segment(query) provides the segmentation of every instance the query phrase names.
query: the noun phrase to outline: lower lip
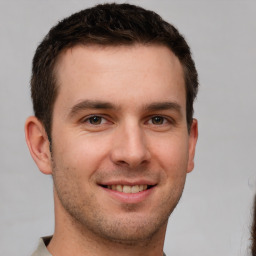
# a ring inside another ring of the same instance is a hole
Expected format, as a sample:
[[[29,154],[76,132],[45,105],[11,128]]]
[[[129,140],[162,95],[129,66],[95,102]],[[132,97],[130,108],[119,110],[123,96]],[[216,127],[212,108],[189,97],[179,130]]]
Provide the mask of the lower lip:
[[[102,189],[106,192],[113,198],[123,203],[134,204],[139,203],[147,199],[153,192],[155,188],[155,186],[149,189],[136,193],[125,193],[117,191],[102,187]]]

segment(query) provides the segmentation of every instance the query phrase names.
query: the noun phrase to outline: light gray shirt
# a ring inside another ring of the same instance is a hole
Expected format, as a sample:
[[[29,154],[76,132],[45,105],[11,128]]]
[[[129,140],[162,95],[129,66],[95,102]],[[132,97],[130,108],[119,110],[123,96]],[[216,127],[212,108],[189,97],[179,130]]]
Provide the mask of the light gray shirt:
[[[52,256],[49,252],[46,247],[49,243],[52,237],[53,236],[50,236],[46,237],[40,238],[37,249],[34,252],[31,256]],[[164,254],[163,252],[163,256],[167,256]]]
[[[47,249],[47,247],[46,247],[49,243],[52,237],[53,236],[50,236],[46,237],[40,238],[37,248],[31,256],[52,256]]]

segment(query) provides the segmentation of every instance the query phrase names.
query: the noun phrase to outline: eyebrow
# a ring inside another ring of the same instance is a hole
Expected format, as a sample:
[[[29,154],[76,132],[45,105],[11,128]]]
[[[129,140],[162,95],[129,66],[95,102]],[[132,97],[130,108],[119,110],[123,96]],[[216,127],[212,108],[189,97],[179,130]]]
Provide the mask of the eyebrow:
[[[144,107],[145,110],[152,111],[169,110],[174,110],[180,113],[181,113],[181,107],[178,103],[174,102],[155,102],[157,103],[152,103]]]
[[[85,100],[78,103],[72,107],[68,115],[71,117],[75,115],[81,111],[88,109],[100,109],[115,110],[121,108],[109,102],[94,100]],[[181,114],[181,107],[178,103],[174,102],[156,102],[143,106],[144,111],[153,111],[168,110],[172,110],[176,111]]]
[[[81,111],[87,109],[116,109],[117,107],[112,104],[108,102],[92,100],[85,100],[78,103],[72,107],[69,113],[70,118],[71,117]]]

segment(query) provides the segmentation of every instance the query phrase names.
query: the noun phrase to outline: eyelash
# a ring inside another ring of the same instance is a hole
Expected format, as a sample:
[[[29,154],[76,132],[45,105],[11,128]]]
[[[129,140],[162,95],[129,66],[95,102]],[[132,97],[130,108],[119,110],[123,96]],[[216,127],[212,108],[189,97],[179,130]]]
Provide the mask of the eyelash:
[[[100,115],[93,115],[89,116],[81,121],[84,123],[88,123],[93,126],[97,126],[103,124],[101,123],[102,121],[103,120],[107,121],[107,119]],[[94,118],[99,118],[101,121],[99,124],[92,124],[90,121]]]
[[[151,121],[151,124],[154,125],[158,126],[163,125],[169,122],[170,122],[167,118],[162,116],[157,115],[155,116],[154,116],[149,119],[150,121],[147,122],[150,122]],[[163,121],[159,124],[154,123],[155,121],[158,122],[159,120],[160,118],[160,121]]]
[[[150,125],[158,126],[162,126],[169,123],[172,124],[176,123],[174,121],[174,120],[169,117],[168,118],[164,116],[160,115],[155,115],[153,116],[149,116],[151,117],[147,118],[147,122],[145,123],[150,123]],[[97,115],[91,115],[82,120],[83,123],[87,123],[93,126],[98,126],[104,124],[108,122],[107,118],[103,117],[105,116]],[[162,121],[162,123],[158,124],[154,124],[153,121],[154,118],[160,118]],[[91,120],[94,118],[98,118],[100,119],[100,123],[95,124],[91,123]],[[105,120],[103,124],[102,121],[102,120]]]

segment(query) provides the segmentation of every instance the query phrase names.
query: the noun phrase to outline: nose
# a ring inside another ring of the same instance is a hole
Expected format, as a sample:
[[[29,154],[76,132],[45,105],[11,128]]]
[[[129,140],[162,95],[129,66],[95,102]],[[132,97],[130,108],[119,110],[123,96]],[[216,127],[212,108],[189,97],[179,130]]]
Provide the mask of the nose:
[[[124,125],[118,128],[116,134],[115,132],[115,137],[114,141],[112,145],[111,154],[111,158],[112,162],[116,165],[120,165],[125,166],[129,168],[134,168],[149,162],[151,157],[150,152],[147,146],[146,139],[143,130],[139,125],[135,124],[131,125]]]

